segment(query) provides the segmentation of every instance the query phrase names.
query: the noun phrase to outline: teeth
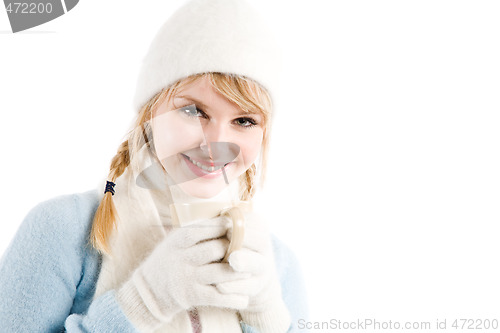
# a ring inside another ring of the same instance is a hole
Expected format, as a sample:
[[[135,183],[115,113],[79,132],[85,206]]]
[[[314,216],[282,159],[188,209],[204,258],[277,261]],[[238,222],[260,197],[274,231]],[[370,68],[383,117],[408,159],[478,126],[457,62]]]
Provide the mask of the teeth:
[[[195,165],[204,170],[209,172],[213,172],[222,168],[224,166],[207,166],[199,162],[193,160],[188,156],[186,155],[191,162]]]

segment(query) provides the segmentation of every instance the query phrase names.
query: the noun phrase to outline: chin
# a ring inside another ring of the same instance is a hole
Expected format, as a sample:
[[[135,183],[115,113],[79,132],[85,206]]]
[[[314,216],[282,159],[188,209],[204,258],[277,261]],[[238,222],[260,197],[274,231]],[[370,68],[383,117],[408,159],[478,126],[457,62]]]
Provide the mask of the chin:
[[[227,185],[225,183],[221,184],[199,184],[195,179],[194,181],[190,181],[180,184],[179,187],[188,195],[202,199],[209,199],[215,197],[225,189]]]

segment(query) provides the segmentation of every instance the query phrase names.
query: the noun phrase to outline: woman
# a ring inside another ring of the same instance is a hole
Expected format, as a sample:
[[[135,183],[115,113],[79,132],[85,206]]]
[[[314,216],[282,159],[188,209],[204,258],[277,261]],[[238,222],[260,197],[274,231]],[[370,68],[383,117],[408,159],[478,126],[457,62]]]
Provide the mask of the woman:
[[[263,177],[270,131],[272,102],[276,89],[276,64],[272,41],[260,18],[243,0],[195,0],[180,8],[161,28],[144,59],[135,98],[138,115],[134,127],[112,161],[103,197],[93,191],[54,199],[36,206],[26,218],[0,264],[0,326],[6,331],[130,332],[293,332],[298,319],[305,316],[303,288],[294,255],[266,230],[265,222],[249,209],[244,210],[245,227],[242,247],[226,256],[233,234],[231,221],[220,214],[201,216],[183,222],[177,208],[187,204],[191,208],[223,202],[235,206],[253,197],[258,172]]]

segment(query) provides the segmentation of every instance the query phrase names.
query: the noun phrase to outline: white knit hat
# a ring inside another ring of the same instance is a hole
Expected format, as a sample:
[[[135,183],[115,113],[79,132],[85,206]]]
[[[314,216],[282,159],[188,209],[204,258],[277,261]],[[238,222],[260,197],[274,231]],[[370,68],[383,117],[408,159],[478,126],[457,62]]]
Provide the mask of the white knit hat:
[[[189,2],[174,13],[163,25],[151,43],[149,50],[144,58],[138,79],[136,92],[133,103],[136,110],[140,110],[143,105],[158,92],[179,80],[194,74],[210,72],[218,72],[245,76],[257,82],[265,88],[274,100],[277,94],[280,66],[280,54],[272,35],[268,27],[260,15],[244,0],[195,0]]]

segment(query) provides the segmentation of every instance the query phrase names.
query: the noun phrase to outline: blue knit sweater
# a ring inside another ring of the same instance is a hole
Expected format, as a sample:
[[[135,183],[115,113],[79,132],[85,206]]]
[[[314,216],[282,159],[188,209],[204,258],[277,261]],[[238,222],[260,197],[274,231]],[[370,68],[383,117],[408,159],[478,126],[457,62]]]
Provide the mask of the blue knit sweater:
[[[93,300],[93,296],[100,269],[101,257],[89,243],[89,236],[92,220],[99,203],[99,197],[95,190],[79,194],[61,196],[37,205],[26,217],[0,261],[0,331],[8,332],[137,332],[121,309],[116,299],[114,289]],[[273,243],[277,268],[281,282],[283,298],[289,309],[292,319],[292,326],[288,332],[295,332],[298,319],[307,317],[306,298],[298,264],[292,252],[273,236]],[[242,322],[242,332],[256,332],[256,330]]]

